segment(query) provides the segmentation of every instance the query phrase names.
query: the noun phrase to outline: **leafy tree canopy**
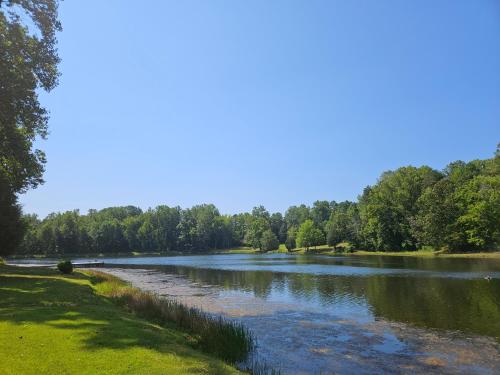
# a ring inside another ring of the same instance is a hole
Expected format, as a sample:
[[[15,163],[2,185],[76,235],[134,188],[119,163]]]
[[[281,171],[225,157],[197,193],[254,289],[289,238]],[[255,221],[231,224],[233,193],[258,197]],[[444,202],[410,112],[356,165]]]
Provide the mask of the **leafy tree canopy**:
[[[42,175],[44,170],[45,156],[41,150],[34,149],[33,144],[37,137],[45,138],[47,134],[48,112],[38,101],[37,88],[50,91],[57,85],[59,73],[57,67],[59,60],[56,47],[56,32],[61,30],[61,25],[57,18],[58,0],[7,0],[0,3],[0,169],[4,174],[15,192],[22,192],[29,188],[33,188],[43,182]]]
[[[297,233],[296,242],[298,247],[304,247],[308,249],[313,246],[322,245],[324,242],[324,236],[322,232],[315,226],[313,221],[309,219],[302,223]]]

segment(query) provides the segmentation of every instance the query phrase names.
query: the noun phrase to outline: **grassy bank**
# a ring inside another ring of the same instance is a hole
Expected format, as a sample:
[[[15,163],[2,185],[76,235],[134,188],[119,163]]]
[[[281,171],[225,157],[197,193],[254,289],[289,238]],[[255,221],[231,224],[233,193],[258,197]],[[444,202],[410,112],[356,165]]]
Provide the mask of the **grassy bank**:
[[[137,374],[193,374],[235,374],[239,372],[222,361],[193,348],[203,346],[199,334],[188,334],[177,328],[173,323],[157,324],[114,303],[114,298],[125,298],[127,286],[117,280],[106,280],[99,275],[87,275],[79,273],[64,277],[55,270],[35,268],[23,268],[0,265],[0,359],[0,374],[93,374],[97,373],[116,374],[132,373]]]
[[[238,248],[227,249],[217,250],[213,251],[213,254],[248,254],[259,253],[259,249],[254,249],[250,247],[236,247]]]
[[[320,245],[322,246],[313,247],[308,250],[303,248],[293,249],[289,254],[307,254],[312,255],[317,254],[335,256],[404,256],[408,257],[449,258],[475,258],[479,259],[484,258],[500,259],[500,252],[489,252],[467,253],[447,253],[424,250],[410,251],[392,252],[374,251],[356,250],[344,253],[343,252],[335,251],[332,247],[325,245]]]
[[[369,251],[363,251],[359,250],[352,253],[351,255],[375,255],[398,256],[423,257],[455,258],[485,258],[500,259],[500,252],[489,252],[467,253],[448,253],[429,251],[423,250],[415,251],[393,252]]]
[[[172,324],[190,334],[188,338],[192,345],[206,352],[214,355],[228,362],[233,363],[244,361],[249,353],[253,348],[253,339],[248,331],[240,324],[228,321],[222,318],[215,318],[194,308],[190,308],[180,303],[160,297],[152,293],[143,291],[137,288],[132,287],[116,277],[105,273],[93,271],[84,272],[90,276],[91,281],[98,293],[108,297],[118,304],[133,312],[139,316],[163,326]]]
[[[454,253],[445,253],[437,251],[427,250],[408,251],[396,252],[371,251],[359,250],[355,250],[352,252],[343,252],[336,250],[331,246],[325,245],[321,245],[307,249],[305,248],[296,248],[290,251],[285,248],[284,244],[280,244],[279,249],[268,253],[306,254],[313,255],[317,254],[335,256],[366,256],[373,255],[378,256],[382,255],[387,256],[399,256],[422,257],[456,258],[485,258],[500,259],[500,252]],[[251,248],[243,248],[239,249],[233,249],[226,253],[259,253],[259,251]]]

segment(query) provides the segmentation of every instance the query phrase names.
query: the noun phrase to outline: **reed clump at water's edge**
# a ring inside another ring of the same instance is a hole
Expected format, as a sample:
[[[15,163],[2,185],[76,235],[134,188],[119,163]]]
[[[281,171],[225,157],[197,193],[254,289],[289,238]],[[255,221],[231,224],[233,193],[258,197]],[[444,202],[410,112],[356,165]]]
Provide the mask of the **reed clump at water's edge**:
[[[212,354],[232,364],[245,361],[254,347],[254,340],[251,334],[242,324],[230,321],[221,317],[214,317],[198,309],[188,307],[176,301],[164,298],[152,293],[133,287],[116,277],[102,272],[94,271],[87,271],[93,283],[100,292],[141,317],[161,325],[174,324],[188,333],[193,345],[208,353]]]

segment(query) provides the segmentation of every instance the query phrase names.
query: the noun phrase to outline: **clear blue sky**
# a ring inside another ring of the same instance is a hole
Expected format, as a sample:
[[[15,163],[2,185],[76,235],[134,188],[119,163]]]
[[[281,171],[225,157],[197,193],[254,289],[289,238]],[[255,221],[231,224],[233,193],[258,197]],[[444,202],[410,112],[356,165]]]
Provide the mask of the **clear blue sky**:
[[[87,1],[64,1],[59,8],[64,31],[58,35],[62,77],[58,88],[40,98],[51,111],[50,138],[38,145],[47,152],[46,184],[20,198],[25,210],[44,216],[50,212],[78,208],[85,213],[88,209],[131,204],[145,208],[160,204],[188,206],[200,203],[215,203],[223,213],[241,212],[263,203],[270,211],[283,211],[290,205],[323,200],[355,200],[365,186],[374,183],[382,171],[406,165],[428,165],[441,170],[449,161],[491,157],[500,138],[500,4],[497,0],[457,1],[200,1]]]

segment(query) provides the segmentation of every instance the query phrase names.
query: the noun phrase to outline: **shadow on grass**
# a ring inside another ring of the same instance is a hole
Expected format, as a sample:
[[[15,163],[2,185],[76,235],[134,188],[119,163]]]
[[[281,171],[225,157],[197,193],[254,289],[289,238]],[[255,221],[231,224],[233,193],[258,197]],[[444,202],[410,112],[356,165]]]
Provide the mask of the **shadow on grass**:
[[[62,276],[56,271],[49,269],[35,269],[0,266],[0,320],[22,326],[29,323],[46,326],[48,334],[53,330],[71,330],[71,336],[76,337],[83,350],[92,351],[107,349],[121,350],[136,347],[148,349],[188,359],[196,359],[207,364],[209,373],[225,374],[230,372],[222,362],[210,358],[190,348],[186,339],[186,335],[168,326],[160,327],[137,317],[114,304],[109,298],[95,294],[88,282],[89,278],[82,274],[76,273],[70,276]],[[193,373],[204,371],[193,367]],[[11,339],[18,339],[14,333]]]

